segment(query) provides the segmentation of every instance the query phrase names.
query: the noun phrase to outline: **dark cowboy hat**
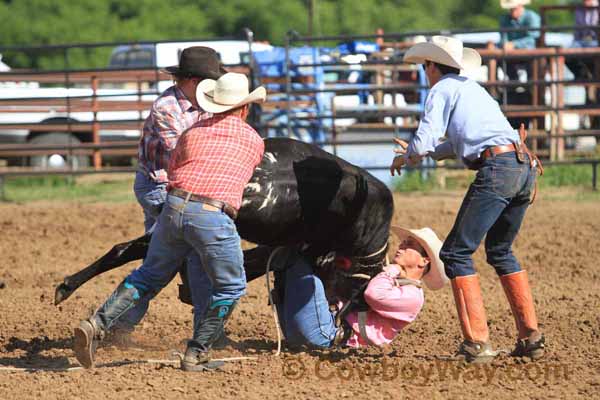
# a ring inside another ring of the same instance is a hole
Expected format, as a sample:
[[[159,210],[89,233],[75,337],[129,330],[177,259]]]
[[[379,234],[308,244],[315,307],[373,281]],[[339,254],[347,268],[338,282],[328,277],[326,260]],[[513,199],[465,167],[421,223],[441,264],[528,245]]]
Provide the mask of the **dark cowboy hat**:
[[[183,50],[181,54],[178,66],[165,67],[166,72],[173,75],[183,77],[195,77],[205,79],[217,79],[222,75],[227,72],[221,64],[218,53],[212,48],[200,46],[193,46]]]

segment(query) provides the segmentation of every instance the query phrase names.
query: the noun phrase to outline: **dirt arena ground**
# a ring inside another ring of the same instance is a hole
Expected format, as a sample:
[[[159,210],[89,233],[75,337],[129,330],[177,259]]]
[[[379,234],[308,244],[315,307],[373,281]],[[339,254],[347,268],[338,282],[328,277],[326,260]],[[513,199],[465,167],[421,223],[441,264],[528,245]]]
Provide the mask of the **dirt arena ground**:
[[[532,364],[504,356],[486,367],[465,366],[442,359],[453,352],[461,339],[450,288],[437,292],[426,292],[426,304],[418,320],[399,335],[393,346],[382,350],[288,353],[275,357],[276,337],[263,279],[253,282],[227,329],[234,344],[216,354],[223,357],[249,356],[255,359],[228,363],[222,371],[206,373],[183,373],[170,359],[172,349],[184,350],[184,339],[191,335],[191,309],[177,301],[174,282],[154,301],[145,320],[133,337],[132,348],[102,347],[97,352],[99,367],[89,371],[78,368],[70,346],[73,327],[103,301],[134,264],[100,277],[81,288],[58,308],[53,305],[54,286],[65,276],[90,263],[116,243],[140,235],[142,216],[135,203],[100,204],[62,203],[0,204],[0,283],[0,340],[0,399],[172,399],[369,398],[417,399],[466,398],[531,399],[600,398],[600,318],[598,312],[600,305],[600,205],[598,200],[579,201],[558,199],[543,193],[528,214],[514,250],[530,274],[539,318],[547,339],[548,351],[545,360]],[[410,227],[430,226],[442,235],[449,231],[463,193],[425,195],[396,195],[395,223]],[[480,250],[476,256],[486,303],[492,339],[497,346],[507,349],[514,344],[515,326],[499,283]],[[161,362],[145,362],[141,360],[165,360]]]

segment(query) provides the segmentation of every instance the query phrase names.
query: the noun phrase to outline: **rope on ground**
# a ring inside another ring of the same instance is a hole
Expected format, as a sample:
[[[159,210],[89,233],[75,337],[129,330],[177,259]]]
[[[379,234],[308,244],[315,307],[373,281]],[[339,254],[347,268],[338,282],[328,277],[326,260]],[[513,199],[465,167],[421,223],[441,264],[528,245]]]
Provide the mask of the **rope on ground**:
[[[269,298],[269,302],[271,305],[274,320],[277,334],[277,350],[274,356],[279,356],[281,353],[281,345],[282,341],[281,336],[281,329],[279,323],[278,315],[275,303],[274,303],[270,285],[270,266],[275,254],[283,247],[276,247],[270,255],[267,262],[265,277],[266,275],[266,284]]]
[[[58,368],[56,367],[16,367],[0,366],[0,371],[11,372],[70,372],[74,371],[85,370],[82,366]],[[180,360],[166,359],[148,359],[146,360],[131,360],[111,362],[96,365],[94,368],[105,368],[114,367],[132,364],[179,364]],[[212,361],[233,362],[247,360],[256,360],[258,357],[231,357],[227,358],[210,359]]]

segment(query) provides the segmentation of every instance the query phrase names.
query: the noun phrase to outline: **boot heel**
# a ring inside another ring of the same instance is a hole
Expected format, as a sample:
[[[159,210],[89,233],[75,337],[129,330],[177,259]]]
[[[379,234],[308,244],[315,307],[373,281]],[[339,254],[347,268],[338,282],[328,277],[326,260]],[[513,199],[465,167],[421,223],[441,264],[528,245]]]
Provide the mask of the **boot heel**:
[[[86,369],[93,368],[94,364],[94,355],[95,351],[94,336],[95,330],[92,324],[88,321],[81,321],[80,326],[74,329],[74,349],[75,355],[80,364]]]

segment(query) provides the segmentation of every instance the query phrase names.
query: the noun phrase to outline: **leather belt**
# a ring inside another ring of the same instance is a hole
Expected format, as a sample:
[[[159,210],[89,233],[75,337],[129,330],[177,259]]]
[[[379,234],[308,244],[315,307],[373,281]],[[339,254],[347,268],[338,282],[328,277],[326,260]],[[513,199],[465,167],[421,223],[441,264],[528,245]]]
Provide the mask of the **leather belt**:
[[[506,145],[499,145],[491,147],[486,148],[481,154],[480,158],[485,160],[493,155],[497,155],[509,152],[513,152],[518,151],[513,143]]]
[[[231,219],[235,220],[237,216],[237,210],[233,207],[227,203],[204,196],[191,193],[187,191],[180,189],[170,189],[169,194],[183,199],[187,199],[191,201],[204,203],[204,204],[212,206],[217,209],[213,211],[222,211],[226,213]]]

